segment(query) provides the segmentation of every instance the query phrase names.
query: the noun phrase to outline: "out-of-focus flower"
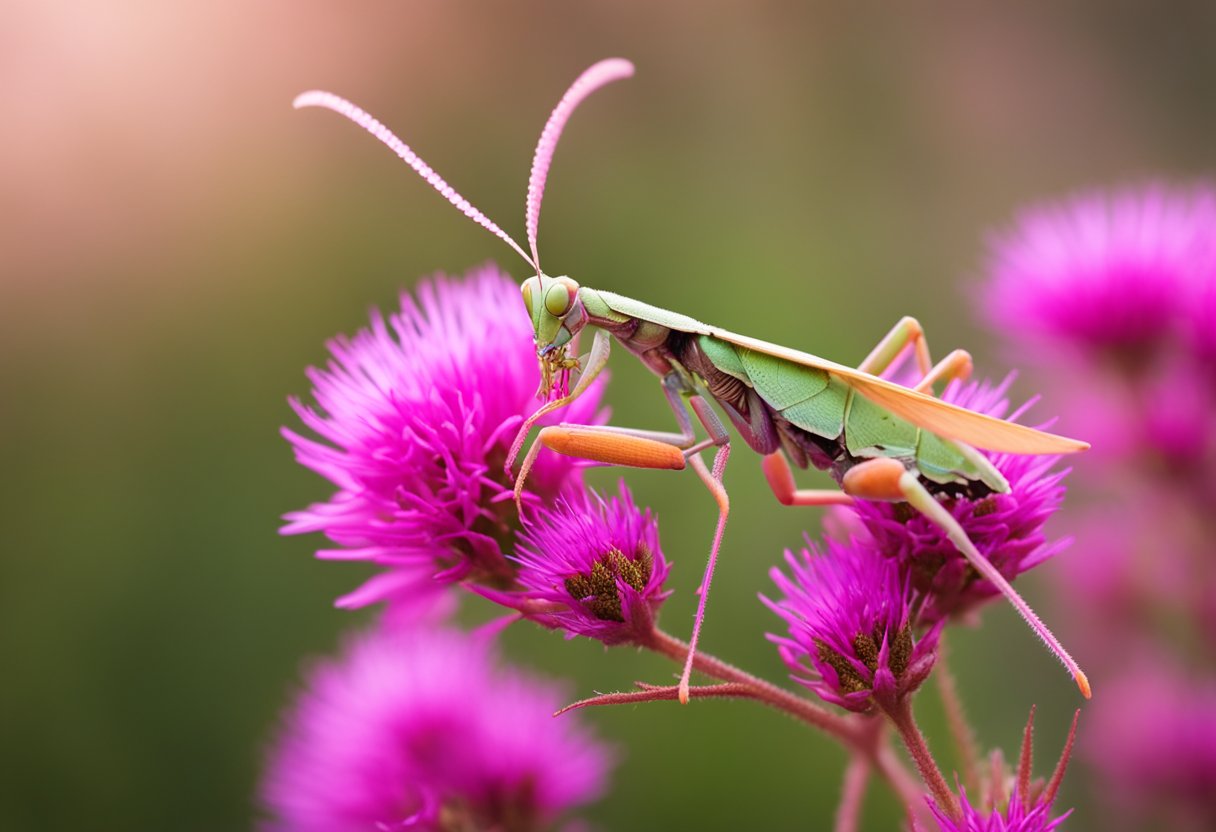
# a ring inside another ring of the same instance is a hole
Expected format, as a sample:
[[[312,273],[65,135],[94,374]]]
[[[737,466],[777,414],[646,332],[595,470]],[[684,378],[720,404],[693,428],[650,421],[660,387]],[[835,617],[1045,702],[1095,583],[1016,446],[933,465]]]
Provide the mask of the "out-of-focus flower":
[[[606,644],[645,642],[650,636],[659,607],[671,592],[663,588],[670,569],[662,553],[657,524],[649,509],[639,510],[622,480],[618,496],[606,501],[594,493],[580,492],[538,512],[528,519],[520,536],[518,581],[524,591],[507,594],[484,588],[478,590],[491,599],[517,609],[544,626],[600,640]]]
[[[1211,829],[1216,822],[1216,682],[1209,676],[1182,671],[1173,661],[1155,653],[1129,659],[1120,673],[1104,685],[1103,693],[1088,717],[1082,745],[1085,757],[1099,770],[1109,787],[1111,801],[1121,810],[1137,815],[1147,812],[1162,812],[1176,829]]]
[[[263,802],[274,818],[266,828],[296,832],[366,832],[370,830],[547,829],[563,811],[597,798],[603,792],[611,755],[591,733],[570,717],[552,718],[561,701],[558,688],[512,669],[498,668],[488,640],[436,628],[383,628],[353,640],[339,659],[322,662],[310,671],[307,688],[293,707],[271,757],[261,791]]]
[[[324,443],[284,429],[299,461],[339,487],[330,500],[287,515],[286,534],[322,531],[342,548],[317,552],[321,558],[367,561],[390,569],[338,603],[351,607],[421,591],[433,575],[443,582],[467,579],[499,586],[512,584],[515,568],[507,559],[519,523],[503,464],[519,425],[539,405],[534,396],[539,376],[530,325],[516,284],[495,266],[486,266],[458,281],[440,276],[420,283],[414,297],[402,295],[401,310],[387,318],[373,314],[370,328],[328,343],[332,358],[325,369],[309,369],[317,409],[293,400],[292,405],[302,420]],[[578,463],[558,454],[540,454],[528,480],[527,499],[546,503],[582,488]],[[598,381],[560,417],[578,423],[595,423],[603,385]]]
[[[1058,457],[1003,454],[989,454],[990,460],[1009,482],[1010,492],[973,498],[964,493],[942,501],[983,555],[1009,580],[1050,558],[1067,545],[1067,541],[1048,541],[1043,526],[1060,506],[1066,489],[1061,482],[1066,472],[1053,470]],[[839,510],[856,514],[871,537],[874,548],[901,563],[910,571],[913,589],[926,597],[917,619],[919,625],[930,625],[951,615],[964,614],[1000,594],[993,585],[980,578],[944,532],[930,520],[900,504],[858,501],[854,508]],[[942,399],[987,415],[1003,418],[1009,409],[1006,394],[1011,377],[996,386],[987,382],[952,383],[943,394]]]
[[[762,596],[762,600],[789,625],[789,636],[769,635],[796,679],[827,701],[857,712],[870,711],[876,704],[888,708],[919,687],[932,668],[941,625],[934,626],[918,639],[914,637],[909,599],[910,589],[897,561],[883,556],[874,547],[854,541],[847,543],[827,538],[822,549],[811,544],[799,553],[785,552],[790,578],[776,567],[769,573],[783,597],[774,602]]]
[[[1195,298],[1194,287],[1216,281],[1216,194],[1209,188],[1183,189],[1154,185],[1106,193],[1089,194],[1066,202],[1032,207],[994,241],[988,272],[991,277],[985,296],[985,311],[997,330],[1041,336],[1087,348],[1116,352],[1121,359],[1136,361],[1135,353],[1151,347],[1179,323],[1179,316]]]

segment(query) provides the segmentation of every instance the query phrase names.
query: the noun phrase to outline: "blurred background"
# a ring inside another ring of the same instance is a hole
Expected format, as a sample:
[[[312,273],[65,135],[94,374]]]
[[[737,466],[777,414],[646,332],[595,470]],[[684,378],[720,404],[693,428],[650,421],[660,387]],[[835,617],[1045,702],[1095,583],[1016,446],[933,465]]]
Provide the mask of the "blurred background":
[[[332,609],[331,600],[363,580],[359,567],[313,561],[320,538],[279,538],[279,515],[329,495],[328,484],[294,464],[278,426],[294,422],[285,398],[307,392],[304,367],[325,361],[324,339],[356,329],[421,276],[496,260],[521,279],[526,270],[507,248],[454,211],[385,150],[331,113],[291,111],[294,94],[319,86],[350,97],[394,128],[460,191],[519,239],[531,148],[552,105],[581,69],[607,55],[633,59],[638,76],[599,94],[571,123],[549,179],[541,244],[548,270],[843,362],[857,362],[901,314],[919,316],[937,353],[965,344],[984,373],[1001,377],[1017,359],[992,345],[973,312],[987,234],[1026,201],[1150,177],[1189,180],[1216,171],[1216,8],[1196,3],[1136,11],[1113,4],[940,4],[915,19],[807,3],[442,2],[82,3],[18,0],[0,6],[0,459],[4,488],[0,590],[0,829],[241,829],[253,824],[261,759],[306,657],[331,651],[366,616]],[[752,704],[713,703],[599,711],[588,718],[627,752],[610,796],[587,813],[601,828],[823,828],[835,807],[844,756],[831,744]],[[1014,752],[1028,707],[1039,705],[1039,766],[1056,757],[1077,698],[1066,676],[1003,604],[952,640],[955,671],[983,745]],[[756,600],[782,550],[818,528],[817,513],[777,507],[749,456],[738,454],[729,474],[735,506],[705,634],[705,648],[774,679],[786,673],[762,635],[778,623]],[[685,635],[714,517],[708,496],[661,473],[630,475],[638,499],[658,510],[677,593],[663,612],[668,629]],[[671,668],[646,657],[519,626],[506,637],[511,657],[539,671],[569,677],[573,696],[666,678]],[[621,424],[666,426],[668,417],[655,380],[620,354],[608,397]],[[1074,829],[1099,828],[1081,766],[1065,786]],[[951,764],[940,708],[932,692],[919,705],[926,730]],[[1052,563],[1020,584],[1051,621]],[[896,806],[876,787],[866,829],[895,828]]]

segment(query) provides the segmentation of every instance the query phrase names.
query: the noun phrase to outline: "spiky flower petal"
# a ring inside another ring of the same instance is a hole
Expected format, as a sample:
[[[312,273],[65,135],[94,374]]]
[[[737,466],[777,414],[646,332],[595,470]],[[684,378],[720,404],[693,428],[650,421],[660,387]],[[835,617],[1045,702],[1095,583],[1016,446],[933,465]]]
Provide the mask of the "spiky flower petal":
[[[392,570],[344,600],[351,607],[386,598],[437,574],[443,579],[510,584],[515,570],[503,554],[512,548],[518,521],[503,463],[519,425],[536,407],[537,364],[529,323],[515,283],[495,266],[486,266],[459,280],[440,276],[421,282],[413,295],[402,294],[400,311],[386,318],[374,312],[370,328],[328,343],[332,357],[326,368],[309,370],[317,408],[292,400],[298,416],[324,443],[284,429],[299,462],[334,483],[338,489],[327,501],[288,515],[284,534],[321,531],[342,548],[318,552],[318,557],[372,562]],[[528,481],[529,500],[547,502],[582,486],[579,469],[573,460],[556,454],[541,454]],[[602,386],[599,381],[560,416],[579,423],[595,422]]]
[[[617,496],[606,500],[592,492],[581,492],[564,498],[551,508],[542,508],[526,521],[517,556],[520,592],[504,593],[486,589],[479,590],[487,597],[520,610],[544,626],[614,644],[644,641],[649,637],[660,606],[670,593],[663,588],[670,568],[662,553],[657,524],[649,509],[639,509],[622,480]]]
[[[798,554],[786,551],[789,578],[777,567],[769,573],[783,597],[776,601],[761,599],[789,624],[789,636],[769,635],[796,679],[827,701],[858,712],[870,711],[876,704],[895,703],[915,690],[926,678],[934,662],[940,624],[918,638],[914,637],[907,579],[901,578],[899,564],[868,545],[828,539],[821,548],[810,543]]]

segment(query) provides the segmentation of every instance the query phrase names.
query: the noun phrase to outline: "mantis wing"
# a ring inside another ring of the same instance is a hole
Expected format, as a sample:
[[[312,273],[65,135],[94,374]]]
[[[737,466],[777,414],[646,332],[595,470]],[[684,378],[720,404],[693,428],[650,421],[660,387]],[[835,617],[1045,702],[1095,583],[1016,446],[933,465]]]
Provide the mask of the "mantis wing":
[[[847,366],[817,356],[711,326],[687,316],[608,292],[598,291],[600,296],[614,311],[676,330],[715,337],[732,344],[805,366],[825,371],[842,380],[867,399],[905,420],[936,435],[986,450],[1022,454],[1061,454],[1081,452],[1089,448],[1088,443],[977,413]]]

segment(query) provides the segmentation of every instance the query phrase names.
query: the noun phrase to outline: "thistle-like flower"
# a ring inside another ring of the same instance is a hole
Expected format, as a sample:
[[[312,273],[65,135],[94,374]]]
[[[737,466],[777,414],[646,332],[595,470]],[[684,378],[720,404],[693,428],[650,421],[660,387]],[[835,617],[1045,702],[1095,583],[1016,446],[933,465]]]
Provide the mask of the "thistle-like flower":
[[[545,829],[564,811],[597,798],[603,791],[612,756],[590,732],[569,716],[557,721],[551,716],[562,700],[558,688],[511,669],[495,667],[495,655],[486,639],[431,627],[377,630],[352,641],[339,659],[320,663],[310,671],[307,687],[287,717],[261,789],[263,803],[274,818],[266,828],[296,832],[364,832],[368,830]]]
[[[846,543],[828,538],[821,549],[813,544],[799,553],[785,552],[790,578],[776,567],[769,573],[783,597],[775,602],[761,595],[761,599],[790,626],[788,636],[769,635],[796,680],[828,701],[853,711],[866,712],[877,706],[890,708],[914,691],[927,678],[935,659],[940,623],[918,638],[914,635],[908,580],[902,576],[898,562],[884,557],[871,546],[852,541]]]
[[[1025,728],[1016,773],[1008,771],[999,750],[992,754],[993,765],[981,800],[971,803],[965,790],[960,788],[961,817],[952,817],[930,798],[930,808],[942,832],[1051,832],[1059,827],[1070,814],[1071,809],[1056,817],[1052,817],[1052,809],[1070,759],[1077,725],[1075,716],[1059,760],[1049,780],[1032,779],[1032,749],[1034,714],[1032,709]]]
[[[317,552],[321,558],[368,561],[390,569],[338,603],[353,607],[416,590],[435,576],[443,581],[468,580],[502,586],[512,585],[515,570],[504,554],[512,549],[518,521],[503,463],[519,425],[536,407],[536,356],[516,284],[494,266],[485,266],[461,280],[438,277],[420,283],[414,297],[402,295],[401,310],[387,319],[373,313],[370,328],[328,343],[332,358],[326,368],[309,370],[317,409],[293,400],[292,405],[305,425],[329,444],[283,429],[300,462],[338,486],[330,500],[287,515],[286,534],[322,531],[342,548]],[[531,473],[525,497],[545,503],[582,488],[577,462],[556,454],[542,454]],[[595,422],[602,388],[599,381],[562,415],[578,423]]]
[[[564,630],[569,636],[582,635],[611,644],[646,642],[651,636],[657,611],[670,592],[663,588],[670,569],[662,553],[657,524],[649,509],[639,509],[622,480],[617,497],[606,500],[591,492],[574,493],[550,508],[542,508],[526,521],[515,560],[519,563],[517,578],[523,591],[508,594],[481,587],[479,591],[491,599],[519,610],[527,617],[547,627]]]
[[[1008,581],[1048,559],[1066,547],[1068,540],[1048,540],[1043,525],[1060,508],[1065,492],[1062,480],[1067,471],[1053,470],[1059,458],[1051,456],[1030,456],[997,453],[988,456],[1009,483],[1010,493],[971,497],[964,492],[942,502],[985,557]],[[854,508],[840,510],[836,522],[864,540],[868,531],[872,547],[901,563],[911,576],[912,587],[923,600],[918,612],[916,625],[929,626],[949,616],[964,614],[999,595],[997,589],[978,575],[937,524],[899,504],[859,501]],[[953,383],[944,392],[942,399],[989,416],[1004,417],[1008,411],[1007,392],[1011,377],[996,385],[986,382]],[[859,535],[856,522],[840,521],[845,514],[854,514],[865,528]]]
[[[1103,194],[1088,194],[1065,202],[1030,208],[994,241],[985,301],[989,317],[998,329],[1031,334],[1128,359],[1168,334],[1195,299],[1194,287],[1216,283],[1216,194],[1206,187],[1187,190],[1155,185]]]

